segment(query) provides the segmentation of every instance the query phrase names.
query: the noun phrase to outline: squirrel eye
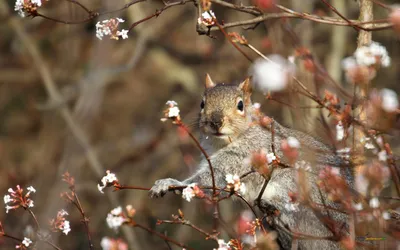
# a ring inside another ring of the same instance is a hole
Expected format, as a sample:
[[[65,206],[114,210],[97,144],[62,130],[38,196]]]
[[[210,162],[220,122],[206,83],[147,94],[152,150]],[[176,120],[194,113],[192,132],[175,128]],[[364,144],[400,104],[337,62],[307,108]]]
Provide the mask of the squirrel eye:
[[[203,100],[200,105],[201,109],[204,109],[205,103],[204,105],[204,100]]]
[[[243,102],[244,101],[240,100],[237,105],[237,109],[241,111],[242,113],[244,108]]]

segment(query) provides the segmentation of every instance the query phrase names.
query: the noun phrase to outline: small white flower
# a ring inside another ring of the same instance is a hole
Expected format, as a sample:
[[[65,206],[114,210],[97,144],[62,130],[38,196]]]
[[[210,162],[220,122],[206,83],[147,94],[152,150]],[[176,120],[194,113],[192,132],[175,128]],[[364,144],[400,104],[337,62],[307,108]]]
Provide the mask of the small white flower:
[[[268,163],[268,164],[272,163],[275,159],[276,161],[276,155],[275,157],[274,153],[268,153],[266,156]]]
[[[300,142],[294,137],[288,137],[287,140],[288,145],[292,148],[300,148]]]
[[[98,184],[97,186],[99,191],[102,193],[104,193],[103,190],[108,184],[112,184],[115,180],[115,182],[118,182],[118,180],[115,174],[110,172],[108,169],[106,172],[106,176],[104,176],[101,180],[102,185]]]
[[[59,213],[61,216],[65,216],[68,215],[68,212],[67,212],[63,209],[59,211]]]
[[[339,141],[343,140],[344,136],[344,128],[341,121],[339,121],[336,126],[336,140]]]
[[[4,203],[6,204],[13,201],[13,200],[10,195],[5,195],[4,198]]]
[[[29,195],[32,191],[32,193],[36,193],[36,189],[31,186],[27,187],[28,192],[27,195]]]
[[[380,205],[379,199],[377,197],[373,197],[375,198],[372,198],[369,202],[370,207],[374,208],[378,208]]]
[[[214,13],[210,9],[210,11],[203,12],[201,17],[198,18],[198,24],[203,24],[207,26],[211,26],[215,24],[215,20],[216,18]],[[209,14],[210,12],[211,14],[211,15]]]
[[[168,115],[168,117],[172,118],[173,117],[178,117],[180,112],[179,108],[176,106],[174,107],[169,108]]]
[[[227,187],[234,190],[234,191],[238,191],[242,193],[243,195],[246,191],[246,187],[244,183],[241,183],[240,177],[236,174],[235,175],[229,174],[227,174],[225,179],[227,182]]]
[[[15,208],[13,207],[8,205],[4,208],[6,208],[6,213],[8,213],[10,209],[11,210]]]
[[[261,107],[261,104],[257,102],[253,104],[253,108],[258,109],[262,108]]]
[[[363,209],[363,205],[360,201],[360,203],[353,204],[354,209],[358,210],[356,211],[361,211]]]
[[[382,213],[382,215],[383,219],[388,220],[392,217],[391,216],[389,212],[385,211]]]
[[[33,200],[29,200],[27,201],[28,203],[28,207],[31,207],[29,208],[34,207],[34,203]]]
[[[118,216],[122,213],[122,207],[120,206],[116,208],[113,209],[113,211],[112,209],[110,213],[113,215]]]
[[[394,112],[398,110],[399,106],[398,96],[397,96],[396,92],[390,89],[385,88],[380,91],[380,95],[382,100],[382,108],[387,112]]]
[[[351,56],[352,57],[347,57],[342,60],[341,65],[342,63],[342,67],[345,71],[352,70],[350,69],[354,68],[358,66],[355,58]]]
[[[106,221],[109,227],[110,228],[116,230],[125,222],[127,221],[125,217],[123,217],[122,211],[122,207],[119,207],[115,208],[109,213],[107,215]]]
[[[265,94],[270,91],[274,92],[284,90],[290,78],[294,73],[295,69],[295,65],[291,63],[280,55],[269,55],[270,60],[262,59],[257,59],[252,66],[249,73],[253,76],[253,83],[256,89],[260,91]]]
[[[362,65],[369,66],[377,64],[377,59],[379,59],[380,63],[383,67],[387,67],[390,66],[391,60],[385,47],[380,44],[381,43],[374,42],[370,42],[372,43],[368,46],[363,46],[359,48],[355,51],[354,56],[358,65]]]
[[[60,228],[65,235],[67,235],[71,230],[70,226],[70,222],[67,220],[65,220],[62,224],[61,228]]]
[[[166,105],[169,105],[171,107],[177,106],[178,104],[176,101],[172,100],[168,100],[166,103]]]
[[[194,183],[193,183],[189,185],[184,189],[183,188],[182,195],[183,199],[187,200],[188,202],[192,201],[190,200],[196,196],[196,195],[194,191],[194,187],[197,185]]]
[[[378,155],[379,160],[385,162],[387,161],[387,152],[384,150],[383,150],[379,152]]]
[[[234,184],[235,183],[234,178],[234,177],[237,178],[239,177],[236,175],[235,176],[231,174],[227,174],[226,176],[226,180],[228,184]]]
[[[230,245],[229,241],[227,244],[223,239],[218,239],[218,248],[216,249],[214,247],[214,250],[230,250],[231,249],[229,245]]]
[[[121,23],[125,22],[125,20],[120,18],[116,18],[117,21]]]
[[[117,32],[117,35],[122,37],[122,39],[127,39],[128,37],[128,32],[130,31],[123,29],[122,30]]]
[[[25,236],[22,242],[22,243],[25,247],[29,247],[32,243],[32,241],[28,238],[26,237]]]

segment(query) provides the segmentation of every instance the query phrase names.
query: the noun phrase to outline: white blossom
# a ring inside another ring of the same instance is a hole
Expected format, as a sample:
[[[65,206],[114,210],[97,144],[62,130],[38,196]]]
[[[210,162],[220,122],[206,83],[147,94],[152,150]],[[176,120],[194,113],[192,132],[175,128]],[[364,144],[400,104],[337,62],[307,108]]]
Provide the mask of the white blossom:
[[[382,100],[382,108],[387,112],[394,112],[398,110],[399,106],[398,96],[397,96],[396,92],[390,89],[385,88],[380,91],[380,95]]]
[[[32,244],[32,240],[28,239],[30,238],[24,237],[23,242],[22,240],[22,244],[26,247],[28,247]]]
[[[372,198],[369,202],[370,207],[374,208],[378,208],[380,205],[379,199],[377,197],[373,197],[375,198]]]
[[[173,117],[178,117],[180,112],[179,108],[176,106],[174,107],[169,108],[168,113],[168,117],[172,118]]]
[[[33,8],[31,7],[40,7],[42,4],[41,0],[32,0],[28,1],[22,0],[16,0],[14,9],[21,17],[25,17],[26,15],[26,10],[29,10]]]
[[[383,219],[388,220],[392,217],[391,216],[389,212],[385,211],[382,213],[382,215]]]
[[[28,192],[27,195],[29,195],[32,191],[32,193],[36,193],[36,189],[31,186],[27,187]]]
[[[379,152],[378,155],[378,159],[381,161],[386,162],[387,160],[387,152],[384,150],[383,150]]]
[[[100,244],[103,250],[111,250],[113,245],[112,239],[111,241],[108,237],[103,237],[101,240]]]
[[[108,36],[112,39],[118,40],[120,35],[123,39],[129,38],[128,37],[128,30],[122,29],[120,32],[118,29],[119,24],[124,22],[126,21],[120,18],[111,18],[111,19],[100,21],[96,23],[96,37],[101,40],[104,36]]]
[[[353,208],[357,210],[357,211],[361,211],[363,209],[363,205],[360,201],[360,203],[357,203],[353,204]]]
[[[300,148],[300,142],[294,137],[288,137],[287,140],[288,145],[292,148]]]
[[[274,92],[279,91],[285,89],[291,76],[294,74],[295,68],[294,64],[291,63],[280,55],[270,55],[268,60],[260,58],[255,61],[251,68],[250,73],[253,77],[253,83],[256,89],[260,91],[265,94],[270,91]]]
[[[4,203],[6,204],[12,202],[13,200],[10,195],[5,195],[4,198]]]
[[[342,68],[346,71],[350,70],[358,66],[357,63],[356,59],[352,56],[351,57],[347,57],[342,60],[341,65],[342,63]]]
[[[65,220],[62,225],[60,229],[61,229],[64,234],[67,235],[71,230],[70,226],[70,222],[67,220]]]
[[[169,105],[171,107],[177,106],[178,104],[176,101],[172,100],[168,100],[166,103],[166,105]]]
[[[343,140],[344,136],[344,128],[341,121],[339,121],[336,126],[336,140],[339,141]]]
[[[127,39],[128,38],[128,34],[129,30],[122,29],[121,31],[117,31],[117,35],[122,37],[122,39]]]
[[[118,180],[115,174],[110,172],[108,169],[106,172],[106,176],[104,176],[101,180],[102,185],[98,184],[98,190],[102,193],[104,193],[103,190],[108,184],[112,184],[114,181],[117,182],[118,182]]]
[[[268,153],[266,156],[268,163],[269,164],[273,162],[275,159],[276,161],[276,157],[274,153]]]
[[[225,179],[227,182],[227,187],[233,189],[234,191],[238,191],[242,193],[243,194],[247,191],[245,184],[241,182],[240,178],[237,174],[233,175],[231,174],[227,174]]]
[[[381,43],[375,42],[374,41],[368,46],[364,46],[360,47],[355,51],[354,56],[357,63],[359,65],[369,66],[374,65],[378,63],[377,58],[383,67],[387,67],[390,66],[391,60],[385,47],[380,44]]]
[[[215,21],[216,17],[212,10],[208,11],[206,11],[202,13],[201,17],[198,18],[198,24],[203,24],[207,26],[211,26],[215,24]],[[211,14],[211,15],[209,14],[210,12]]]
[[[214,247],[214,250],[230,250],[231,249],[229,245],[230,245],[229,242],[227,243],[222,239],[218,239],[218,248],[216,249]]]
[[[260,109],[261,108],[261,104],[257,102],[253,104],[253,108],[256,109]]]
[[[193,183],[187,186],[187,187],[183,189],[182,193],[182,197],[189,202],[192,201],[190,200],[196,196],[196,195],[194,191],[194,187],[196,186],[196,183]]]
[[[116,230],[125,222],[127,221],[125,217],[123,216],[121,207],[116,207],[118,208],[115,208],[109,213],[107,215],[106,221],[109,228]]]

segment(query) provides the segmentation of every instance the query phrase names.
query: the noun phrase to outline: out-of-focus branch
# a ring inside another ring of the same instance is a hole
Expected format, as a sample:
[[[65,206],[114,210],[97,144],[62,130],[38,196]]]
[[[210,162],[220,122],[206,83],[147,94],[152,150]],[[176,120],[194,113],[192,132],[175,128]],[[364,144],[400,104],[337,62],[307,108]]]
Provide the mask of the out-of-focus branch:
[[[280,13],[269,13],[261,15],[252,19],[223,24],[221,28],[227,28],[241,26],[245,26],[259,23],[268,20],[284,18],[296,18],[303,19],[319,23],[340,26],[356,26],[360,29],[369,31],[376,30],[388,29],[393,26],[385,19],[381,20],[373,20],[371,19],[367,21],[359,20],[351,20],[347,19],[347,21],[343,19],[328,17],[319,16],[311,14],[298,12],[279,5],[276,6],[284,12]],[[222,5],[233,9],[240,10],[244,7],[236,7],[235,5],[231,5],[221,4]],[[220,30],[215,26],[209,30],[214,31]],[[221,2],[217,1],[215,3],[219,4]]]

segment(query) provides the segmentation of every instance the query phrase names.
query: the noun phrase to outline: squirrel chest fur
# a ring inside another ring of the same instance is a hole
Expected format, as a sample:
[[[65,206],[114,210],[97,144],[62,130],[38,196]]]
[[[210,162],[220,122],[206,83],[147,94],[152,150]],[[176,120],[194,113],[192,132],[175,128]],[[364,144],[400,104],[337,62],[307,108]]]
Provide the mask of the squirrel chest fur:
[[[271,153],[272,140],[274,142],[275,152],[282,162],[288,162],[281,150],[281,142],[289,137],[295,137],[300,143],[298,160],[306,161],[310,168],[306,173],[306,178],[310,199],[317,203],[335,207],[334,203],[326,199],[326,194],[322,194],[317,185],[318,172],[327,165],[335,167],[343,164],[342,160],[333,154],[330,148],[321,142],[304,133],[286,128],[274,122],[274,138],[272,138],[271,128],[265,128],[255,124],[252,120],[253,109],[251,101],[251,86],[248,79],[238,85],[222,84],[215,84],[207,74],[206,81],[206,88],[200,108],[199,121],[199,127],[201,132],[200,143],[210,157],[214,172],[216,185],[223,188],[226,184],[225,176],[229,174],[240,176],[251,171],[251,165],[244,160],[255,152],[265,149]],[[266,213],[272,208],[280,211],[279,215],[273,217],[271,227],[278,232],[279,243],[283,249],[291,249],[292,237],[287,228],[294,229],[298,232],[319,237],[333,236],[332,234],[309,207],[300,204],[296,211],[288,211],[287,206],[289,199],[288,192],[299,192],[298,173],[294,166],[290,168],[283,168],[275,167],[269,176],[268,183],[263,193],[260,208]],[[179,186],[195,183],[201,186],[211,186],[212,182],[208,164],[204,156],[196,173],[182,182],[171,178],[163,179],[156,181],[150,192],[151,197],[158,197],[163,195],[168,191],[168,187],[172,185]],[[265,181],[264,177],[256,172],[247,176],[241,180],[246,186],[247,191],[243,196],[250,202],[255,202]],[[298,239],[298,249],[341,249],[337,242],[326,240],[320,240]],[[336,221],[343,224],[343,228],[347,228],[346,222],[347,216],[342,213],[331,211],[330,216]],[[351,183],[350,176],[348,182]]]

